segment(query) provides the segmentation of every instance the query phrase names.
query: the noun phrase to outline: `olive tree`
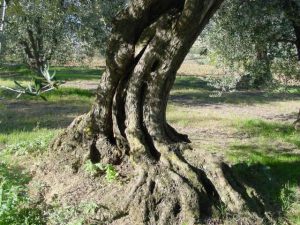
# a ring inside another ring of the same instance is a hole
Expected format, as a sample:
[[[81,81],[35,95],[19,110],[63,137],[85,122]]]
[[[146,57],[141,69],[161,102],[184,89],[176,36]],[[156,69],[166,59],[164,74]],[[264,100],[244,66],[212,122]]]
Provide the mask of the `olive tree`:
[[[67,56],[59,53],[62,52],[67,53],[70,46],[70,42],[67,35],[67,14],[65,13],[65,9],[61,1],[57,0],[53,1],[40,0],[30,1],[25,0],[17,1],[11,0],[8,5],[7,12],[5,43],[5,55],[9,58],[15,57],[17,58],[22,57],[28,65],[28,66],[39,74],[45,69],[49,61],[55,58]],[[61,51],[57,51],[58,48]]]
[[[125,183],[128,191],[116,193],[111,200],[115,202],[107,209],[110,212],[98,218],[97,223],[107,223],[120,222],[123,217],[129,217],[130,224],[197,224],[202,219],[216,211],[225,207],[234,214],[249,209],[253,215],[263,214],[263,209],[254,196],[247,193],[245,188],[237,182],[228,165],[215,159],[206,152],[201,160],[201,168],[195,168],[184,158],[182,152],[191,148],[188,136],[178,132],[167,122],[166,113],[167,103],[170,91],[175,81],[176,73],[192,45],[221,4],[223,0],[131,0],[117,15],[113,22],[111,35],[107,44],[106,59],[106,70],[102,77],[96,93],[96,99],[90,111],[76,118],[68,128],[54,140],[51,146],[51,154],[42,168],[39,180],[45,182],[48,190],[43,193],[44,197],[52,194],[58,184],[52,180],[57,176],[61,176],[68,166],[74,170],[63,179],[69,183],[80,182],[74,186],[80,185],[81,180],[74,181],[75,174],[80,173],[82,165],[88,160],[94,163],[114,164],[133,168],[130,181]]]
[[[222,8],[218,13],[208,32],[210,46],[212,51],[221,58],[224,64],[237,68],[241,68],[252,77],[252,83],[254,87],[259,87],[267,85],[273,79],[273,66],[278,67],[277,62],[290,64],[297,59],[297,51],[299,39],[297,36],[297,22],[299,22],[299,10],[295,7],[299,4],[294,1],[280,1],[276,0],[268,1],[259,0],[249,1],[229,0],[224,3]],[[293,67],[298,67],[297,63],[293,63]]]

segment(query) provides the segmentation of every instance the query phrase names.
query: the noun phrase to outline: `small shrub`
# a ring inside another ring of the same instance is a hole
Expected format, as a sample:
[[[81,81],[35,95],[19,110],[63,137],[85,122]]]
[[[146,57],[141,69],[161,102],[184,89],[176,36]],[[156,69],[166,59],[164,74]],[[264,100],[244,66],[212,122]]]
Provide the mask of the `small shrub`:
[[[111,182],[117,179],[118,175],[118,174],[114,166],[110,164],[106,165],[105,168],[106,176],[105,176],[108,181]]]
[[[217,90],[213,93],[215,94],[210,95],[210,97],[221,97],[223,93],[232,92],[236,90],[236,86],[240,79],[240,77],[235,75],[225,75],[220,78],[218,78],[210,77],[206,78],[207,84],[208,86],[212,87]]]

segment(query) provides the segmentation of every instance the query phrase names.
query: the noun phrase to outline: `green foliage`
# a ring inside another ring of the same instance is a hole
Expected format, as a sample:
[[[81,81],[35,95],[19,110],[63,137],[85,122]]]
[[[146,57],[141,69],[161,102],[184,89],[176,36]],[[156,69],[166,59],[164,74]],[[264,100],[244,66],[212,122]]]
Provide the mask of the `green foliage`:
[[[80,61],[93,55],[101,49],[103,53],[106,46],[105,43],[111,31],[110,21],[115,17],[117,11],[125,5],[125,0],[110,1],[106,0],[71,1],[51,0],[37,0],[33,1],[27,0],[11,0],[8,5],[7,14],[7,23],[4,41],[5,50],[4,54],[6,61],[25,61],[39,73],[38,69],[42,68],[49,61],[54,61],[57,63],[65,63],[72,60]]]
[[[102,53],[104,53],[106,48],[105,42],[106,43],[110,35],[111,29],[112,31],[111,23],[114,18],[119,10],[126,4],[127,0],[113,0],[115,1],[107,0],[90,0],[86,1],[81,1],[80,5],[76,6],[74,3],[76,9],[76,14],[79,18],[78,25],[79,26],[78,32],[80,39],[84,41],[85,45],[89,51],[89,55],[94,53],[95,49],[99,48]]]
[[[246,74],[250,74],[252,78],[252,83],[254,87],[259,87],[268,84],[272,79],[272,75],[279,73],[288,76],[296,76],[296,71],[291,71],[290,67],[277,65],[277,69],[272,71],[273,65],[279,62],[286,64],[297,59],[295,41],[296,39],[293,26],[293,21],[287,15],[287,10],[284,5],[284,1],[274,0],[269,1],[259,0],[248,1],[230,0],[225,2],[208,28],[207,37],[209,49],[210,50],[208,55],[212,55],[214,59],[218,64],[225,65],[238,71],[242,70]]]
[[[95,176],[102,172],[106,173],[105,174],[105,178],[107,179],[107,181],[111,182],[116,180],[118,176],[118,173],[113,165],[110,164],[104,165],[100,163],[92,163],[91,160],[87,160],[84,164],[84,166],[83,167],[86,172],[92,176]]]
[[[113,165],[109,164],[105,166],[105,170],[106,176],[105,176],[108,181],[111,182],[116,180],[118,176],[118,173]]]
[[[284,84],[286,88],[287,87],[290,85],[293,85],[293,81],[300,80],[300,62],[299,62],[294,58],[290,58],[286,57],[285,59],[281,59],[279,58],[275,59],[273,64],[272,67],[273,70],[276,75],[283,85]]]
[[[30,154],[35,155],[40,154],[46,151],[48,147],[49,143],[52,138],[52,135],[48,135],[33,140],[27,141],[20,141],[20,142],[8,145],[4,148],[4,152],[9,154],[22,155],[26,155]]]
[[[29,180],[28,176],[19,172],[12,168],[10,168],[5,164],[0,163],[0,225],[17,225],[21,224],[30,225],[40,225],[44,224],[42,219],[41,212],[37,209],[30,207],[30,201],[27,195],[27,190],[25,185]]]
[[[219,78],[213,77],[208,77],[206,78],[207,84],[210,87],[212,87],[218,91],[216,92],[209,96],[214,97],[221,97],[223,93],[230,92],[232,92],[236,90],[237,83],[240,81],[240,77],[239,76],[229,75],[225,75]]]
[[[14,81],[16,88],[7,87],[7,86],[0,85],[0,88],[6,89],[6,90],[14,92],[18,94],[17,97],[18,98],[23,94],[31,96],[38,96],[42,98],[43,100],[47,100],[46,99],[42,94],[53,90],[59,88],[57,87],[63,83],[62,81],[56,81],[55,76],[55,72],[51,75],[50,75],[48,66],[47,66],[41,71],[42,77],[37,76],[33,76],[32,79],[32,84],[28,82],[26,86],[22,84],[16,80],[14,80]]]
[[[26,0],[15,1],[13,0],[9,2],[7,10],[7,20],[5,39],[5,55],[9,60],[23,58],[29,65],[33,66],[37,69],[40,69],[37,64],[37,57],[39,58],[39,62],[46,62],[51,59],[64,60],[70,54],[72,42],[68,33],[68,19],[67,21],[68,14],[65,9],[61,6],[61,1],[57,0],[52,1],[42,0],[35,0],[34,2]]]
[[[280,198],[282,205],[282,210],[285,211],[289,211],[292,206],[293,202],[295,202],[296,198],[296,192],[295,187],[292,187],[289,183],[289,182],[283,185],[285,186],[281,189],[280,194]]]

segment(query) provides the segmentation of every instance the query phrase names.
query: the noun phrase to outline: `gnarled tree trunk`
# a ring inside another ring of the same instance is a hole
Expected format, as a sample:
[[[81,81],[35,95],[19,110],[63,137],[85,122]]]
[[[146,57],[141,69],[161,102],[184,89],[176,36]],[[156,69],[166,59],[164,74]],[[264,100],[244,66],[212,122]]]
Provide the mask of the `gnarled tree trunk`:
[[[132,0],[128,6],[117,15],[110,40],[107,47],[106,70],[97,91],[97,98],[90,112],[75,119],[71,125],[52,143],[52,148],[57,153],[69,154],[76,158],[76,165],[82,165],[88,158],[94,163],[99,162],[117,164],[130,163],[133,167],[137,174],[128,185],[128,197],[118,204],[118,214],[102,221],[109,223],[123,215],[129,216],[132,224],[197,224],[204,218],[211,215],[213,210],[225,206],[232,212],[239,212],[247,208],[254,214],[263,212],[258,202],[248,195],[245,188],[236,181],[227,165],[214,159],[207,154],[203,154],[202,168],[198,169],[190,165],[182,156],[182,151],[189,148],[189,140],[187,136],[179,133],[166,122],[166,111],[168,96],[174,82],[177,71],[193,43],[220,5],[223,0]]]

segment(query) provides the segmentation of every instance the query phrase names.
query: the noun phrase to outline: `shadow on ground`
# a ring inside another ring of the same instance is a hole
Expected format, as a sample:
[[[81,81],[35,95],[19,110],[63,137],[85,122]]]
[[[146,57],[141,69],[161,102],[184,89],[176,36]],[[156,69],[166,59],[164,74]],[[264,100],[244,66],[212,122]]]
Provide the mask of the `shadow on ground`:
[[[231,148],[241,157],[243,156],[250,160],[233,165],[232,168],[233,172],[238,176],[241,182],[254,189],[263,200],[265,204],[267,211],[271,212],[275,218],[282,218],[285,212],[291,208],[293,203],[297,202],[297,198],[295,192],[295,188],[300,186],[300,155],[295,153],[287,153],[279,152],[278,149],[274,149],[268,153],[264,152],[258,151],[256,145],[236,145]],[[248,157],[244,156],[248,154]]]
[[[63,128],[69,125],[76,116],[88,111],[89,104],[78,104],[78,102],[60,102],[59,104],[55,103],[46,102],[24,101],[14,101],[6,104],[1,110],[1,122],[0,133],[8,134],[17,131],[31,131],[37,128],[47,128],[49,129],[54,128],[56,129]]]
[[[278,101],[300,100],[300,87],[293,87],[294,92],[290,93],[272,93],[265,91],[257,90],[241,91],[237,91],[229,93],[224,93],[219,97],[211,97],[215,90],[207,85],[207,82],[199,77],[187,76],[179,76],[176,80],[170,96],[170,101],[177,104],[189,106],[203,106],[215,104],[248,104],[248,105],[260,103],[266,103]]]

